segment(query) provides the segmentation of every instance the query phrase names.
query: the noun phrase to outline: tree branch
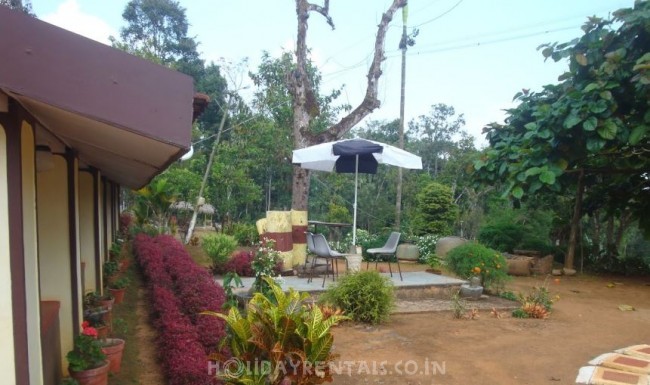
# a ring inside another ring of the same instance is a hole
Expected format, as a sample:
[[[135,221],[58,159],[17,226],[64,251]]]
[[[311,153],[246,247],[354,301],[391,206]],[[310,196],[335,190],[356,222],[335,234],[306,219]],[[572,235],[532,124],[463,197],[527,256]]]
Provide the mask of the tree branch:
[[[331,27],[332,29],[336,29],[335,28],[332,18],[329,14],[329,0],[325,0],[323,6],[319,6],[315,4],[308,3],[309,9],[308,7],[308,11],[312,11],[320,13],[320,14],[326,18],[327,22]]]
[[[368,80],[366,93],[362,102],[346,116],[328,130],[319,136],[322,141],[336,140],[340,137],[373,111],[380,106],[380,102],[378,98],[378,80],[382,73],[381,68],[381,64],[384,59],[386,32],[389,24],[397,10],[406,5],[407,0],[393,0],[392,4],[383,15],[377,31],[374,48],[374,53],[373,60],[367,75]]]

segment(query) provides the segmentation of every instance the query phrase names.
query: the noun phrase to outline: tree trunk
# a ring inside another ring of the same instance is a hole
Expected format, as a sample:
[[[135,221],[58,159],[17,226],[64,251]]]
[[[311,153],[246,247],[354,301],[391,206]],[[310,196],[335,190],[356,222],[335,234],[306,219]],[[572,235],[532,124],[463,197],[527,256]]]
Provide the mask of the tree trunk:
[[[584,186],[584,172],[582,169],[579,174],[576,195],[576,199],[571,223],[568,248],[565,263],[565,268],[572,269],[574,268],[574,259],[576,247],[579,222],[580,222],[582,201]]]
[[[333,22],[329,14],[329,0],[324,0],[324,5],[320,6],[310,3],[306,0],[296,0],[296,10],[298,24],[296,46],[296,70],[287,76],[287,84],[293,100],[293,135],[295,148],[302,148],[315,144],[338,139],[360,121],[380,105],[378,98],[378,80],[382,73],[381,68],[381,63],[384,59],[384,45],[387,28],[395,12],[406,4],[407,0],[394,0],[388,10],[383,14],[377,30],[373,60],[368,72],[367,88],[365,97],[359,105],[337,123],[321,134],[313,134],[308,130],[312,119],[319,114],[318,100],[313,90],[307,71],[307,53],[306,34],[310,12],[316,12],[325,17],[329,25],[334,28]],[[295,165],[293,173],[292,190],[292,209],[306,212],[308,205],[309,181],[309,172]]]
[[[192,237],[193,232],[196,222],[199,208],[199,204],[204,191],[211,168],[216,151],[220,141],[221,134],[223,130],[228,112],[228,108],[229,100],[223,110],[223,114],[218,131],[217,136],[213,145],[202,181],[198,195],[196,205],[194,208],[193,214],[190,222],[188,228],[185,240],[185,244],[189,243]]]

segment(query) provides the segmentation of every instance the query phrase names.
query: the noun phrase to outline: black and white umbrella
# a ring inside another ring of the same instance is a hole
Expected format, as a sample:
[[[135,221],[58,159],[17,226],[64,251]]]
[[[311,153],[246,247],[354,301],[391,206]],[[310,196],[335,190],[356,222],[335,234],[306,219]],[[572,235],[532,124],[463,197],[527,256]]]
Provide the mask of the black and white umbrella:
[[[356,244],[357,198],[358,173],[365,173],[372,174],[376,173],[378,164],[387,164],[409,169],[422,169],[422,162],[420,157],[411,153],[390,145],[370,140],[355,138],[329,142],[311,146],[293,151],[292,163],[297,164],[306,169],[342,173],[355,173],[355,189],[353,209],[353,243]]]

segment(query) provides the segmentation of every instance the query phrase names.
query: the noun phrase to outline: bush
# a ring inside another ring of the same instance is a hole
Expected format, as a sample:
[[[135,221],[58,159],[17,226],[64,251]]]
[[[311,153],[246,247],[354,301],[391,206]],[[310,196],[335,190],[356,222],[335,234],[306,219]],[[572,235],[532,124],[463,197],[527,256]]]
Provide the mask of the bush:
[[[234,237],[226,234],[211,234],[205,236],[202,240],[202,247],[212,262],[212,267],[217,271],[221,270],[223,266],[228,260],[231,254],[234,252],[238,245]]]
[[[446,257],[447,265],[454,273],[463,278],[469,278],[475,275],[479,275],[483,286],[487,289],[492,288],[498,291],[506,280],[509,278],[507,274],[507,266],[505,258],[501,254],[494,250],[477,243],[466,243],[450,250]]]
[[[349,317],[356,321],[377,324],[387,320],[394,303],[394,288],[389,278],[382,276],[377,271],[363,271],[343,276],[336,285],[331,287],[320,297],[319,302],[331,304],[341,308],[345,313]]]
[[[418,263],[428,264],[432,258],[437,258],[435,253],[437,241],[441,238],[439,235],[429,234],[413,238],[415,242],[418,247],[419,251]]]
[[[234,254],[225,264],[223,268],[224,272],[232,272],[236,273],[239,277],[254,277],[255,275],[254,271],[252,267],[252,263],[254,256],[252,252],[248,251],[239,251]]]
[[[236,240],[239,245],[244,246],[250,246],[258,241],[259,237],[256,226],[252,224],[240,223],[235,223],[232,227],[232,235]]]

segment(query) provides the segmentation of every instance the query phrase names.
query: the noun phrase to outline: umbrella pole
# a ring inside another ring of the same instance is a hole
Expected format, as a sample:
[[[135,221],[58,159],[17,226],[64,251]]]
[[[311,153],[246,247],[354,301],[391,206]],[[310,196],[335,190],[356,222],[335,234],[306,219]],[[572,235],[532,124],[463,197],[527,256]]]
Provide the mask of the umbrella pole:
[[[360,156],[356,155],[355,160],[355,190],[354,194],[353,215],[353,245],[356,246],[356,237],[357,217],[357,203],[358,181],[358,169],[359,157]]]

